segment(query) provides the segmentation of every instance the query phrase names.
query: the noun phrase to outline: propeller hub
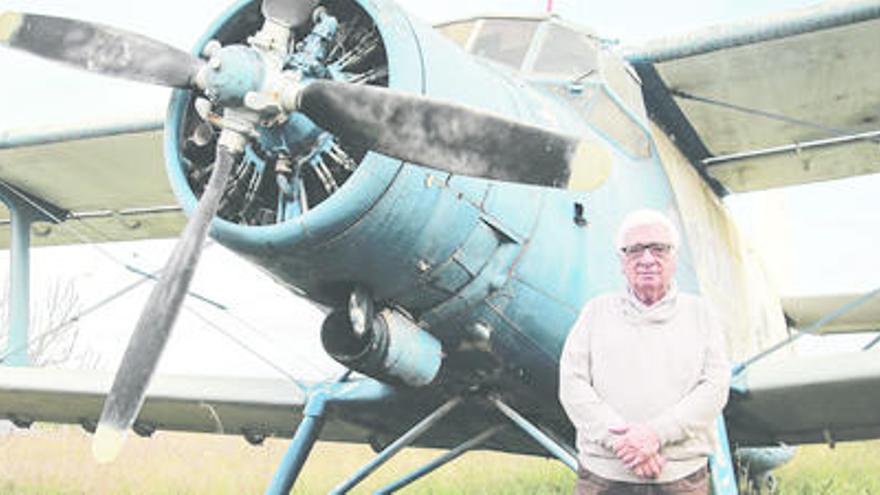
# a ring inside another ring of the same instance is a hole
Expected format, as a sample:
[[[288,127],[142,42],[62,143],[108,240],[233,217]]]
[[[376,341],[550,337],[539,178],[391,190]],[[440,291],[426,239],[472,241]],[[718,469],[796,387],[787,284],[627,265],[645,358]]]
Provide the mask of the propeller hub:
[[[225,107],[232,106],[242,106],[248,93],[260,91],[264,84],[266,75],[266,65],[260,53],[252,48],[241,45],[232,45],[215,50],[211,55],[209,62],[200,72],[197,78],[197,84],[204,89],[206,96],[214,103]]]

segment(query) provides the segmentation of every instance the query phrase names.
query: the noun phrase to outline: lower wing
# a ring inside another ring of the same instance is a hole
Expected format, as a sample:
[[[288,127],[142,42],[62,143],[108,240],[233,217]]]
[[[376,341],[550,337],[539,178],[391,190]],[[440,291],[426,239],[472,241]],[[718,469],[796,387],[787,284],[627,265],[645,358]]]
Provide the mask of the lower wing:
[[[133,427],[137,435],[148,436],[158,430],[170,430],[242,435],[251,443],[258,443],[268,437],[292,437],[304,415],[309,397],[320,391],[327,399],[327,410],[319,439],[370,444],[375,449],[384,447],[443,404],[445,396],[430,388],[414,389],[391,386],[370,378],[358,376],[346,381],[327,381],[300,386],[289,380],[264,378],[169,376],[157,375],[151,384],[143,407]],[[9,419],[19,426],[28,426],[33,422],[79,424],[93,433],[113,378],[110,372],[0,366],[0,419]],[[507,420],[482,401],[465,398],[463,402],[416,440],[411,445],[436,448],[451,448]],[[484,443],[479,448],[518,453],[548,455],[542,448],[516,428],[504,428]]]
[[[740,445],[767,445],[783,442],[791,444],[860,440],[880,437],[880,360],[880,351],[870,350],[819,357],[791,357],[772,362],[761,362],[747,368],[734,378],[732,394],[725,413],[732,441]]]

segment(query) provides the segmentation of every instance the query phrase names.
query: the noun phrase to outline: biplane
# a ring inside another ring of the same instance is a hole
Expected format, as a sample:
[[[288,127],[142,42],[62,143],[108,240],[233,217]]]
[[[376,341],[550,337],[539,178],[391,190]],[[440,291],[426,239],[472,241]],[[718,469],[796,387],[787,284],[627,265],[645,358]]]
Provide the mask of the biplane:
[[[164,123],[143,120],[0,136],[0,197],[9,209],[8,244],[13,256],[11,336],[4,363],[20,362],[27,346],[27,254],[31,228],[74,220],[100,228],[108,240],[165,237],[183,233],[140,318],[115,379],[105,374],[7,366],[0,369],[0,415],[23,425],[36,421],[78,423],[93,433],[96,458],[112,460],[129,429],[146,436],[159,429],[241,434],[254,443],[272,435],[293,439],[268,493],[286,493],[292,487],[316,439],[369,443],[378,455],[333,490],[344,494],[406,445],[450,449],[436,460],[381,490],[394,492],[474,447],[552,456],[575,470],[572,428],[557,400],[559,354],[569,329],[586,300],[623,285],[611,238],[626,213],[646,206],[667,212],[685,234],[676,281],[681,289],[708,297],[724,318],[728,349],[736,363],[730,401],[716,427],[725,442],[711,460],[714,493],[736,493],[734,457],[765,473],[791,456],[779,443],[832,442],[880,437],[880,360],[872,342],[864,350],[821,359],[798,357],[789,344],[800,335],[833,331],[877,331],[880,325],[877,294],[782,302],[721,201],[728,194],[878,172],[880,86],[874,73],[880,59],[880,2],[835,2],[652,42],[625,51],[590,30],[551,15],[475,17],[430,27],[388,0],[264,0],[236,2],[209,27],[190,53],[139,35],[82,20],[13,12],[0,14],[1,45],[107,76],[174,88]],[[320,331],[325,351],[348,370],[335,379],[311,384],[295,380],[152,377],[207,236],[231,249],[287,289],[328,309]],[[42,228],[38,243],[67,243],[62,230]]]

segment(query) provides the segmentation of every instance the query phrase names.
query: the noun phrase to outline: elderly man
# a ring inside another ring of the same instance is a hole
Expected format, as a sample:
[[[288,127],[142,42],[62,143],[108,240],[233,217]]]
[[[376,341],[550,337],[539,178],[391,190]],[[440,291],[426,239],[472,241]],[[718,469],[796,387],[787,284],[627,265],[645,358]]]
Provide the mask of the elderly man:
[[[618,230],[617,245],[628,286],[626,292],[601,295],[589,301],[572,329],[564,347],[560,368],[560,400],[576,429],[580,468],[576,494],[708,494],[710,489],[707,460],[717,442],[714,423],[727,400],[730,373],[720,321],[699,296],[678,292],[673,281],[679,237],[676,227],[661,212],[642,209],[627,216]]]

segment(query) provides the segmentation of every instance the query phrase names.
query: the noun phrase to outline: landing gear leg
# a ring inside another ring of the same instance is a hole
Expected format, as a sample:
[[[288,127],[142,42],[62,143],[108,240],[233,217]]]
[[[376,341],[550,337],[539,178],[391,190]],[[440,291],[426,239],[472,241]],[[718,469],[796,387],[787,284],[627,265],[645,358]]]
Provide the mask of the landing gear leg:
[[[304,410],[304,417],[300,423],[288,449],[266,493],[268,495],[285,495],[289,493],[299,474],[319,434],[324,422],[324,413],[326,405],[326,394],[322,391],[318,391],[309,398]]]
[[[462,401],[462,397],[455,397],[441,406],[384,449],[371,461],[352,476],[333,489],[330,493],[334,495],[340,495],[346,493],[405,446],[408,445],[443,417]]]
[[[504,427],[504,425],[497,425],[486,430],[474,437],[408,474],[402,478],[374,492],[374,495],[389,495],[432,472],[438,468],[459,457],[466,452],[480,445]]]
[[[546,449],[558,459],[576,473],[578,469],[576,457],[571,452],[549,436],[536,426],[530,422],[511,407],[502,401],[497,397],[490,397],[489,399],[499,410],[528,435]]]

